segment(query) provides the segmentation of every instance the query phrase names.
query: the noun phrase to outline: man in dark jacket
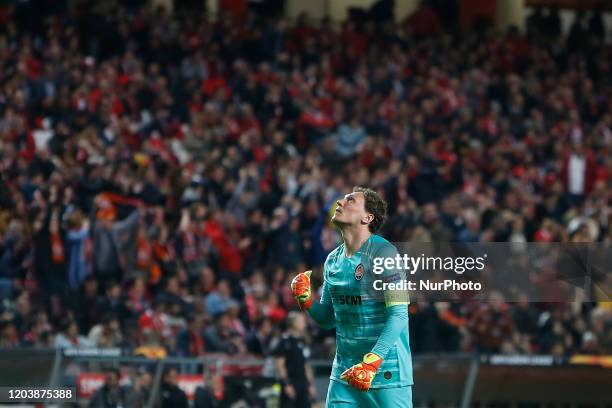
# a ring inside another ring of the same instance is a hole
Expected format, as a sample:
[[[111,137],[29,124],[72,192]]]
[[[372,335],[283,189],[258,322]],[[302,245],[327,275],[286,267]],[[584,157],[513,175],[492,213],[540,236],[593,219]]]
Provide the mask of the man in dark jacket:
[[[89,403],[89,407],[94,408],[116,408],[125,406],[125,400],[127,391],[119,385],[120,375],[120,371],[115,368],[111,368],[106,371],[106,376],[104,385],[96,391]]]
[[[206,384],[197,387],[195,393],[194,404],[194,408],[215,408],[219,406],[219,405],[213,393],[208,384]]]
[[[203,316],[199,314],[192,314],[194,315],[189,315],[187,319],[188,327],[184,329],[177,334],[176,347],[179,355],[183,356],[194,357],[201,356],[205,350],[205,344],[203,332],[204,325],[203,322]]]
[[[177,376],[177,372],[175,368],[169,368],[165,370],[162,378],[161,393],[161,408],[188,408],[188,401],[185,392],[178,387]]]

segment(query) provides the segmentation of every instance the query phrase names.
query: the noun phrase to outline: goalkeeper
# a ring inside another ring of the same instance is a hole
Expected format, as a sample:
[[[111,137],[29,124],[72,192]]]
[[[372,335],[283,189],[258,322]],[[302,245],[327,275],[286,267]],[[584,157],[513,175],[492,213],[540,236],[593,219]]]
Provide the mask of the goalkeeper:
[[[293,293],[301,309],[306,311],[320,326],[329,329],[335,327],[337,348],[327,394],[326,407],[393,407],[412,408],[412,366],[408,328],[407,293],[399,291],[376,291],[373,287],[374,280],[380,279],[384,282],[400,282],[403,278],[403,271],[391,269],[377,275],[373,273],[373,259],[377,257],[395,258],[397,251],[393,245],[380,236],[374,234],[386,220],[386,204],[375,191],[362,187],[355,187],[352,193],[339,200],[332,221],[342,232],[343,243],[329,254],[324,265],[324,278],[321,301],[313,299],[310,284],[310,271],[301,273],[294,278],[291,285]]]

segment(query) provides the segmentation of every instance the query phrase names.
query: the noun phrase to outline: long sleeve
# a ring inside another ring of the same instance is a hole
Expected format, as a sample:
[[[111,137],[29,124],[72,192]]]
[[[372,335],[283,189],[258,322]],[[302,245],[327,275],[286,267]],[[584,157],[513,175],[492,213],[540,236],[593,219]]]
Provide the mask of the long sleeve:
[[[335,320],[332,306],[322,304],[314,299],[312,306],[308,311],[309,316],[318,323],[317,324],[325,329],[330,329],[335,327]]]
[[[139,210],[135,209],[128,217],[120,221],[114,223],[112,227],[112,234],[117,250],[122,262],[122,267],[127,270],[131,270],[135,268],[136,262],[136,253],[137,249],[136,245],[137,239],[137,233],[141,215]]]
[[[387,318],[380,335],[372,351],[384,359],[390,350],[398,340],[403,330],[407,329],[408,321],[408,308],[409,300],[408,293],[404,290],[384,290],[384,300],[387,314]],[[386,282],[399,283],[405,278],[405,271],[395,268],[385,269],[383,273],[380,277]],[[391,245],[385,245],[379,249],[377,257],[388,258],[394,259],[398,253],[395,247]]]
[[[87,236],[89,232],[88,228],[83,227],[79,230],[72,230],[67,233],[67,237],[68,241],[72,243],[72,242],[83,241]]]
[[[315,322],[325,329],[330,329],[335,327],[335,319],[332,301],[328,290],[326,281],[324,280],[321,299],[320,301],[314,300],[312,306],[308,311],[308,313]]]
[[[122,220],[113,223],[112,228],[113,233],[117,238],[121,238],[126,234],[132,232],[137,226],[140,220],[140,210],[136,209],[131,212],[129,216]]]
[[[378,355],[384,359],[391,348],[397,341],[401,333],[406,327],[408,323],[408,314],[407,305],[394,305],[387,308],[388,317],[381,333],[372,351],[374,353]]]

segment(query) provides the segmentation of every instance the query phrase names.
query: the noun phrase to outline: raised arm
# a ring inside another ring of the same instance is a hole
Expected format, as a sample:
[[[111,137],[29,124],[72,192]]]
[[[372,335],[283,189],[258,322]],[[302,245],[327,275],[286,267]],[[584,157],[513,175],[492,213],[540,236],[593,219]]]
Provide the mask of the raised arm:
[[[293,295],[301,309],[306,311],[315,322],[325,329],[332,329],[335,325],[335,320],[333,307],[325,279],[324,280],[321,301],[317,301],[312,294],[310,279],[311,271],[307,271],[297,275],[292,281],[291,286]]]

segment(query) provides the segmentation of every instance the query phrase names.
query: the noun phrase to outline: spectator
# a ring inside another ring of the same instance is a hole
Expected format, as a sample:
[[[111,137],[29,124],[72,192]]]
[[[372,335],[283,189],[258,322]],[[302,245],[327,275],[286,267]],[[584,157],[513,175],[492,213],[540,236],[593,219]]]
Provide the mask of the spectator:
[[[145,280],[141,277],[136,277],[128,291],[126,302],[126,307],[130,317],[138,317],[150,307],[150,296],[148,293]]]
[[[176,342],[177,346],[177,350],[180,356],[185,356],[198,357],[203,355],[206,350],[206,346],[203,333],[204,331],[204,317],[199,314],[188,316],[187,323],[187,327],[178,333]]]
[[[129,408],[134,407],[134,408],[148,405],[149,396],[153,381],[153,377],[146,368],[142,367],[135,373],[132,384],[125,397],[125,406]]]
[[[225,313],[229,308],[237,303],[231,296],[230,291],[230,286],[228,280],[223,279],[218,282],[216,289],[206,297],[205,306],[206,304],[206,311],[212,316],[216,316]]]
[[[117,282],[112,280],[107,281],[106,294],[100,301],[101,303],[99,309],[117,315],[123,321],[128,315],[125,299],[121,285]]]
[[[133,354],[139,356],[143,356],[150,359],[163,359],[169,354],[163,344],[163,340],[158,332],[148,328],[143,330],[139,338],[139,342],[133,350]]]
[[[97,347],[102,348],[120,347],[123,341],[123,337],[121,331],[118,317],[114,315],[108,315],[103,318],[101,322],[93,327],[90,331],[88,337],[89,341]]]
[[[79,335],[79,330],[76,321],[70,318],[66,318],[60,323],[59,332],[55,338],[54,346],[58,348],[90,348],[96,345],[86,337]]]
[[[161,408],[187,408],[188,406],[187,394],[178,387],[177,376],[177,370],[174,368],[167,368],[162,375],[162,382],[160,390],[160,396]]]
[[[439,218],[439,213],[437,208],[434,204],[430,203],[425,205],[424,204],[422,218],[425,225],[430,232],[431,236],[432,242],[452,242],[452,234],[443,224]]]
[[[584,199],[584,195],[589,193],[592,188],[592,184],[595,178],[595,166],[594,159],[591,155],[585,154],[584,147],[580,144],[573,146],[571,152],[565,160],[564,165],[564,180],[566,184],[566,188],[569,194],[571,202],[579,203]]]
[[[178,306],[182,315],[186,314],[189,310],[188,309],[188,305],[186,301],[181,294],[181,290],[179,277],[175,275],[168,277],[166,281],[166,287],[164,291],[159,295],[162,300],[168,304],[174,304]]]
[[[18,331],[17,326],[14,321],[8,320],[4,320],[0,322],[0,347],[4,349],[12,349],[19,348],[20,344],[20,337]]]
[[[480,221],[477,214],[473,211],[466,210],[466,214],[464,216],[466,225],[464,229],[460,232],[458,237],[461,242],[478,242],[480,230],[481,230]]]
[[[341,124],[338,128],[336,135],[336,152],[343,157],[348,157],[353,155],[357,152],[360,145],[364,140],[366,136],[365,129],[359,125],[358,119],[354,116],[350,120],[348,124]]]
[[[138,210],[134,210],[127,219],[116,221],[115,197],[111,195],[100,196],[95,206],[99,208],[96,215],[96,220],[93,226],[92,236],[93,244],[93,251],[96,255],[93,259],[93,266],[95,274],[105,280],[111,279],[120,280],[121,276],[121,271],[128,265],[121,265],[121,257],[118,251],[122,246],[136,243],[136,238],[130,239],[129,236],[134,234],[139,220],[139,214]]]
[[[38,311],[35,315],[33,320],[29,321],[29,328],[23,336],[23,345],[36,348],[49,348],[53,347],[53,334],[52,327],[49,321],[47,313],[44,311]]]
[[[240,318],[240,309],[237,303],[229,307],[226,313],[229,319],[229,325],[230,329],[244,339],[246,337],[247,333],[245,326]]]
[[[142,314],[140,316],[138,322],[139,328],[143,331],[148,330],[159,334],[162,338],[166,338],[172,334],[168,323],[168,316],[166,312],[167,308],[167,304],[161,300],[157,299],[153,303],[152,309],[147,310]]]
[[[57,236],[58,230],[57,212],[54,216],[50,211],[41,210],[36,216],[33,224],[34,230],[34,238],[33,245],[35,249],[35,257],[34,262],[39,280],[46,293],[52,296],[62,294],[66,280],[66,265],[62,257],[57,257],[53,260],[51,240],[51,221],[54,217],[54,242],[57,250],[58,243],[60,244],[59,251],[64,250],[61,246],[61,236]]]
[[[19,290],[14,293],[13,297],[12,302],[8,304],[7,317],[12,320],[17,324],[17,327],[20,327],[29,322],[31,313],[33,311],[31,303],[31,297],[29,292],[25,290]]]
[[[537,328],[538,314],[533,305],[529,301],[527,294],[521,294],[515,308],[513,311],[513,323],[518,333],[534,336],[536,334]]]
[[[104,385],[97,390],[89,402],[89,407],[95,408],[99,407],[118,408],[126,405],[126,397],[129,391],[127,389],[120,385],[120,371],[117,369],[111,368],[106,370]]]
[[[86,259],[91,256],[91,244],[88,239],[89,229],[89,220],[83,220],[82,215],[79,210],[76,210],[68,216],[68,231],[66,235],[68,259],[68,284],[71,290],[76,290],[89,273],[88,266]]]
[[[272,321],[268,318],[263,318],[255,323],[255,329],[248,336],[246,341],[248,352],[260,355],[268,355],[274,333],[274,327]]]
[[[103,301],[98,295],[99,282],[95,276],[89,275],[81,285],[77,294],[70,299],[70,303],[68,306],[70,309],[75,311],[75,317],[79,326],[84,331],[81,333],[88,333],[94,325],[100,321],[103,315]]]
[[[495,293],[490,296],[490,300],[488,304],[483,304],[477,312],[473,316],[469,323],[475,336],[475,344],[478,351],[486,353],[497,353],[501,351],[506,342],[512,342],[513,329],[512,320],[508,310],[508,306],[504,303],[503,298],[500,293]]]
[[[194,408],[215,408],[219,405],[213,393],[213,389],[206,384],[202,386],[198,386],[195,391],[194,404]]]
[[[232,329],[231,324],[232,324],[230,316],[226,313],[223,313],[216,316],[214,325],[212,325],[205,330],[205,342],[209,351],[233,354],[242,353],[246,352],[246,347],[244,343],[244,339],[236,332]]]

